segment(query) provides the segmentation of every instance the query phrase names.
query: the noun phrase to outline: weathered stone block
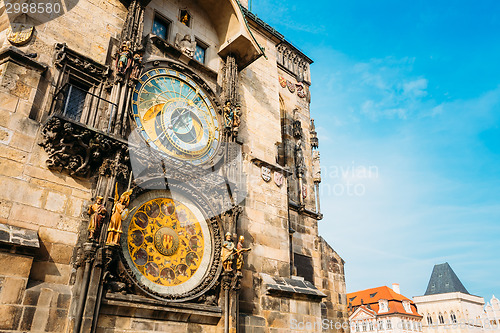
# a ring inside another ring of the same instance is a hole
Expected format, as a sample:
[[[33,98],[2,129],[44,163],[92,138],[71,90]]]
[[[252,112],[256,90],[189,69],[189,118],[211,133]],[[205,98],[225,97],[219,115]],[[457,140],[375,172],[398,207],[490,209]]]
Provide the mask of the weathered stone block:
[[[23,164],[15,161],[3,158],[0,158],[0,174],[10,177],[19,177],[22,175],[23,169]]]
[[[8,305],[0,305],[0,329],[11,330],[15,330],[18,328],[22,313],[22,307],[18,306]]]
[[[19,304],[21,303],[26,284],[26,280],[21,278],[10,277],[6,277],[3,283],[2,289],[0,295],[0,303],[5,304]]]
[[[39,232],[40,240],[41,238],[44,242],[71,245],[75,245],[78,237],[75,233],[53,229],[52,228],[40,227]]]
[[[67,320],[68,314],[68,310],[50,308],[49,315],[47,323],[45,330],[47,332],[64,332]]]
[[[32,258],[30,257],[13,254],[8,253],[0,252],[0,262],[2,263],[0,266],[0,275],[5,276],[14,276],[18,277],[27,278],[29,275],[32,265]]]
[[[60,213],[64,212],[66,202],[67,198],[66,196],[58,193],[53,192],[49,192],[47,196],[45,207],[45,209],[55,212]]]
[[[24,307],[22,318],[19,329],[25,331],[30,331],[32,327],[32,324],[36,308],[37,307],[33,307],[29,306],[31,307]]]
[[[34,280],[47,282],[51,283],[68,284],[71,272],[71,266],[69,265],[55,263],[49,262],[34,262],[33,267],[30,278]]]

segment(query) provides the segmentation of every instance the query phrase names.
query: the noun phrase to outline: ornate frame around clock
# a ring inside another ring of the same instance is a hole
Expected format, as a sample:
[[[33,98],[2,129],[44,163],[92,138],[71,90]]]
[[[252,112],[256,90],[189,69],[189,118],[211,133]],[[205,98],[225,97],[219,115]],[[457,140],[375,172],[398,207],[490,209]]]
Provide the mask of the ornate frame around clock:
[[[222,227],[218,218],[212,214],[212,209],[207,201],[202,194],[185,185],[179,184],[169,184],[169,190],[144,190],[137,194],[130,204],[130,207],[139,207],[151,200],[157,198],[163,198],[167,197],[172,198],[172,192],[176,196],[182,197],[191,206],[195,206],[204,216],[210,236],[211,245],[210,256],[207,268],[199,282],[189,290],[181,293],[172,294],[166,293],[161,291],[162,287],[155,287],[153,283],[144,283],[145,279],[135,267],[129,254],[127,235],[131,221],[134,215],[132,212],[123,222],[123,234],[120,241],[120,246],[122,250],[120,253],[121,259],[128,277],[140,290],[154,298],[161,300],[165,300],[175,302],[182,302],[192,300],[202,295],[213,288],[219,277],[222,269],[221,261],[222,235]]]

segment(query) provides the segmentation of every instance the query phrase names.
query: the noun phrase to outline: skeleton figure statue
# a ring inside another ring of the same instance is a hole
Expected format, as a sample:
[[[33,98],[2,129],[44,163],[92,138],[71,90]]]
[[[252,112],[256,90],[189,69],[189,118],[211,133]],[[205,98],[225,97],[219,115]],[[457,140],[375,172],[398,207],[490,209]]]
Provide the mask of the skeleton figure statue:
[[[109,225],[107,232],[108,232],[107,236],[106,245],[116,246],[119,242],[122,231],[122,221],[127,218],[129,213],[135,209],[128,210],[128,208],[130,201],[130,195],[132,194],[132,190],[125,191],[120,197],[118,194],[117,184],[116,183],[115,192],[115,201]]]
[[[88,240],[95,240],[98,235],[101,228],[102,222],[107,212],[105,206],[101,203],[103,203],[103,196],[98,196],[94,204],[90,205],[88,209],[88,213],[90,216],[90,220],[88,228]]]

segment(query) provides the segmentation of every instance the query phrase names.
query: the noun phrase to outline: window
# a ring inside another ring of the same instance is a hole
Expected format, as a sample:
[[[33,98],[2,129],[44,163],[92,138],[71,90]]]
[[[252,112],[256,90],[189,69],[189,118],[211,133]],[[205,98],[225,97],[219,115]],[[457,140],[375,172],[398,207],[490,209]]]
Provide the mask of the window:
[[[392,321],[389,319],[387,319],[387,326],[386,324],[387,330],[393,329],[392,328]]]
[[[433,323],[432,316],[431,318],[430,314],[427,314],[427,321],[428,325],[432,325]]]
[[[365,333],[367,330],[367,326],[366,322],[363,322],[362,325],[362,329]]]
[[[206,54],[207,46],[203,43],[197,40],[196,41],[196,47],[194,57],[194,59],[203,64],[205,63],[206,58]]]
[[[439,322],[440,324],[444,324],[444,318],[442,314],[440,312],[438,316]]]
[[[406,312],[410,313],[412,312],[411,309],[410,302],[405,300],[405,301],[402,302],[404,308]]]
[[[452,310],[450,314],[451,322],[453,323],[457,323],[457,319],[456,316]]]
[[[359,326],[359,322],[356,322],[355,327],[355,331],[358,332],[360,331]]]
[[[407,328],[406,322],[403,318],[402,322],[402,326],[403,330],[406,330]]]
[[[85,107],[85,103],[90,87],[84,84],[79,81],[70,78],[69,83],[66,88],[67,89],[66,96],[64,104],[64,108],[63,115],[71,119],[76,121],[80,121]]]
[[[389,310],[388,307],[388,301],[383,299],[379,300],[379,313],[386,312]]]
[[[372,321],[370,321],[369,324],[369,330],[372,331],[374,330],[374,325]]]
[[[384,328],[383,322],[384,321],[380,320],[378,322],[378,330],[383,330]]]
[[[158,15],[155,15],[152,28],[152,33],[161,38],[164,40],[168,40],[168,34],[169,30],[170,22],[162,18]]]

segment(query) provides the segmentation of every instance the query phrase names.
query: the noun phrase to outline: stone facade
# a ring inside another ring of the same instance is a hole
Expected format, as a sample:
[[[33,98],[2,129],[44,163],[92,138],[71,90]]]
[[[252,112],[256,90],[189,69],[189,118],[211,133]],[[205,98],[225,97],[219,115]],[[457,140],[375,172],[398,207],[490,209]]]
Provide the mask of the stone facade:
[[[334,323],[347,321],[347,305],[345,293],[344,260],[318,235],[318,223],[323,217],[319,209],[318,187],[320,182],[318,144],[310,112],[310,59],[291,44],[281,35],[234,0],[214,1],[104,1],[80,0],[66,13],[52,19],[38,14],[0,17],[0,232],[0,330],[7,332],[168,332],[176,330],[190,332],[287,332],[301,322],[306,331],[317,332],[325,321]],[[147,290],[133,278],[119,247],[106,244],[107,228],[116,203],[115,194],[130,189],[132,215],[139,199],[153,191],[140,185],[155,183],[156,192],[183,188],[204,213],[211,211],[209,230],[212,238],[210,263],[203,281],[206,286],[181,300]],[[134,90],[141,74],[157,68],[165,68],[190,78],[205,92],[220,121],[223,141],[227,149],[220,148],[208,163],[214,171],[205,183],[199,180],[207,169],[167,157],[157,158],[156,153],[136,148],[145,142],[130,139],[138,126],[133,117]],[[244,236],[244,246],[252,250],[245,253],[243,267],[221,275],[220,245],[226,232]],[[88,235],[89,207],[100,195],[106,210],[102,227],[91,240]],[[20,23],[33,28],[33,34],[23,43],[12,43],[13,28]],[[221,195],[221,181],[236,192]],[[333,325],[323,330],[345,332],[346,328]]]

